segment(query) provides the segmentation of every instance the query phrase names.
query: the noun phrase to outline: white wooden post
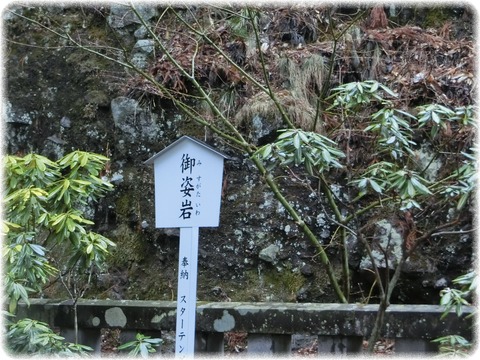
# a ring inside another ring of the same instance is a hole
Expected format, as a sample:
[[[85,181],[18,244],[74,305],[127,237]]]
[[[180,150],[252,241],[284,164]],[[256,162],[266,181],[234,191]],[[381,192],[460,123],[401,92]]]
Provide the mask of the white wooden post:
[[[180,228],[180,245],[179,254],[178,277],[177,311],[176,328],[176,342],[175,351],[176,355],[182,357],[183,355],[188,356],[194,354],[195,334],[196,304],[197,276],[198,256],[198,243],[199,227],[193,227],[191,228]]]
[[[196,306],[199,227],[218,227],[219,221],[223,172],[223,160],[227,157],[204,143],[190,137],[184,136],[145,162],[154,165],[155,187],[155,205],[156,227],[161,228],[180,227],[180,235],[178,274],[177,308],[175,357],[194,357]]]

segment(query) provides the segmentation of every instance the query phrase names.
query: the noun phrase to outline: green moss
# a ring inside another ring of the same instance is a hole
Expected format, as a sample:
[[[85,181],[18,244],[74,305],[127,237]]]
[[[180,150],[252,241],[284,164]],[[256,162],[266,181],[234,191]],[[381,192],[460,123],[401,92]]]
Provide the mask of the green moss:
[[[426,12],[424,22],[424,27],[427,28],[431,27],[436,28],[440,28],[447,20],[451,19],[452,15],[449,8],[445,7],[432,7],[425,9]]]
[[[191,119],[187,119],[179,118],[176,124],[179,134],[191,136],[202,139],[205,135],[205,127],[200,125],[195,121]]]
[[[132,208],[132,206],[131,202],[133,198],[130,193],[124,193],[116,200],[115,205],[115,209],[117,216],[120,219],[118,220],[122,220],[126,219],[129,213]]]
[[[154,266],[150,266],[148,275],[143,270],[139,269],[131,273],[131,276],[139,280],[131,282],[125,292],[125,298],[131,299],[148,300],[171,301],[176,300],[177,289],[176,272],[167,273]]]
[[[139,233],[132,230],[123,224],[118,227],[113,233],[109,235],[109,238],[116,243],[116,247],[111,254],[107,261],[109,266],[113,267],[128,268],[132,262],[138,263],[142,262],[147,254],[149,254],[148,246],[145,241],[142,240]]]
[[[304,286],[306,280],[304,276],[299,272],[294,272],[287,269],[279,273],[277,270],[266,271],[264,275],[265,286],[268,288],[270,287],[272,294],[276,300],[281,301],[295,301],[297,292]]]
[[[149,286],[148,288],[142,289],[142,298],[146,300],[155,300],[172,301],[176,300],[177,288],[176,283],[167,282],[164,278],[163,281],[159,282],[155,282],[154,286]],[[135,294],[139,292],[131,292]]]
[[[290,270],[284,270],[281,272],[274,268],[260,270],[260,274],[257,268],[244,271],[244,276],[242,280],[230,281],[216,281],[215,284],[210,284],[204,288],[207,289],[216,286],[220,287],[230,297],[232,301],[252,301],[256,302],[271,301],[283,301],[287,302],[296,300],[297,292],[304,286],[306,281],[305,277],[298,272],[293,272]],[[217,301],[220,299],[211,298],[207,292],[203,297],[199,291],[200,299],[205,300]],[[199,277],[198,284],[203,287],[210,280]]]

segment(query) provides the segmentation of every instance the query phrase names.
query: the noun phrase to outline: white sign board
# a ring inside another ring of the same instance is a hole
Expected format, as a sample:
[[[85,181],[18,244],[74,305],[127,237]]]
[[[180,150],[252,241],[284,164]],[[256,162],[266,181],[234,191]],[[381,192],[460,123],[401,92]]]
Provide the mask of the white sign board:
[[[223,173],[223,160],[227,157],[206,144],[187,136],[184,136],[145,162],[154,165],[156,228],[169,228],[176,227],[180,228],[180,239],[178,273],[176,336],[175,355],[180,358],[190,357],[194,355],[195,336],[196,298],[198,257],[198,243],[199,227],[218,227],[219,221]]]
[[[145,162],[147,164],[153,163],[154,167],[155,187],[155,212],[157,228],[194,227],[215,227],[219,226],[219,220],[223,173],[223,160],[227,157],[204,143],[190,137],[184,136]]]

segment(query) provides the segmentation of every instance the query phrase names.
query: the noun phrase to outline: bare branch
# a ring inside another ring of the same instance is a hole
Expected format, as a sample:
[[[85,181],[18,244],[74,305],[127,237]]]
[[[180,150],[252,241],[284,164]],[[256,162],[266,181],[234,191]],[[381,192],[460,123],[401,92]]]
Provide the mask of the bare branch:
[[[431,234],[430,237],[440,236],[445,235],[462,235],[474,232],[478,230],[477,228],[472,228],[474,229],[467,230],[451,231],[447,231],[435,233]]]

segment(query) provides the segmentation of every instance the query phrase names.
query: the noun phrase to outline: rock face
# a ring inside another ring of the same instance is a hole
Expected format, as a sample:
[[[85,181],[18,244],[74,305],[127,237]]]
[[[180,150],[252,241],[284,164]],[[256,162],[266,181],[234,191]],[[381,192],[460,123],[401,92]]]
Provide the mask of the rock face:
[[[200,233],[198,295],[200,300],[215,300],[211,293],[211,288],[220,287],[232,301],[281,301],[334,302],[336,298],[318,261],[316,249],[303,237],[294,221],[287,216],[285,210],[269,191],[248,157],[235,149],[228,147],[166,102],[152,100],[145,95],[133,97],[125,93],[126,73],[119,65],[71,47],[48,50],[49,45],[58,41],[52,33],[31,30],[31,24],[6,13],[4,17],[6,34],[13,42],[8,44],[4,108],[6,152],[13,154],[24,154],[33,150],[55,159],[76,148],[111,156],[112,181],[117,190],[94,207],[94,219],[100,231],[117,243],[106,273],[98,274],[97,293],[91,295],[120,299],[173,299],[176,287],[176,271],[178,251],[178,229],[154,229],[153,171],[142,163],[182,135],[190,135],[206,141],[231,157],[225,164],[221,219],[219,228],[201,228]],[[73,28],[85,27],[90,35],[102,43],[119,37],[129,46],[126,57],[141,68],[146,68],[156,49],[146,30],[124,6],[113,4],[110,9],[96,8],[82,18],[77,11],[55,7],[41,10],[15,9],[27,16],[57,15],[67,18],[66,24]],[[427,250],[424,258],[413,259],[396,300],[408,302],[438,302],[439,284],[446,284],[471,262],[471,238],[467,236],[459,242],[447,240],[445,248]],[[313,230],[325,244],[335,266],[341,267],[339,247],[330,243],[336,227],[320,204],[321,196],[294,179],[281,183],[297,211],[311,222]],[[359,296],[351,301],[361,301],[372,283],[365,271],[371,264],[356,239],[352,236],[348,242],[354,289]],[[398,255],[401,238],[392,221],[379,218],[377,229],[378,245],[388,249],[390,266]],[[251,138],[258,144],[267,140],[280,124],[268,124],[258,116],[253,119]],[[154,7],[139,6],[138,10],[147,21],[159,14]],[[350,201],[339,185],[333,185],[331,190],[346,202]],[[123,59],[121,52],[114,52],[114,58]],[[113,33],[105,30],[107,24],[111,25]],[[384,260],[378,263],[388,272]],[[384,234],[391,234],[388,245]],[[381,255],[381,249],[376,249],[374,254]],[[97,15],[101,12],[106,13],[106,18]],[[20,46],[20,42],[35,46]]]
[[[388,267],[390,269],[395,269],[402,256],[403,237],[387,220],[383,219],[375,224],[377,228],[375,235],[375,240],[372,252],[373,257],[377,267],[385,269]],[[359,265],[360,269],[372,269],[372,260],[366,253],[361,260]]]
[[[269,263],[270,263],[274,264],[277,260],[277,256],[280,250],[279,246],[274,244],[270,244],[267,248],[262,249],[259,253],[259,258]]]
[[[157,114],[144,109],[136,100],[125,97],[116,97],[111,102],[111,114],[116,132],[116,148],[123,157],[128,158],[136,157],[145,151],[145,144],[154,144],[160,141],[163,132],[158,124],[159,120]]]

